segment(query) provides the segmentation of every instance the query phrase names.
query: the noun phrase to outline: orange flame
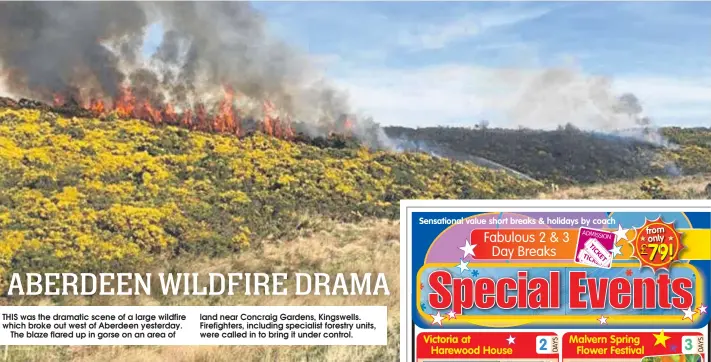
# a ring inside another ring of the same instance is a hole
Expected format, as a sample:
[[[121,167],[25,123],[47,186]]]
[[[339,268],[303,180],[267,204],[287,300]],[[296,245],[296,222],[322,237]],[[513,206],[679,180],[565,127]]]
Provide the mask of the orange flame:
[[[164,110],[164,118],[170,123],[176,123],[177,115],[172,104],[171,103],[167,103]]]
[[[196,126],[196,128],[203,130],[205,130],[205,126],[207,125],[206,121],[208,116],[205,108],[204,104],[200,103],[198,105],[197,103],[195,114],[197,122],[192,126]]]
[[[226,85],[224,88],[225,95],[219,107],[217,115],[215,117],[213,124],[214,129],[219,132],[232,132],[236,134],[240,132],[239,126],[236,121],[235,113],[233,108],[234,96],[234,92],[232,88]]]
[[[103,114],[105,111],[105,105],[103,101],[99,100],[92,100],[89,105],[88,109],[94,113],[99,114]]]
[[[215,107],[208,109],[204,103],[198,103],[191,106],[182,105],[184,110],[177,111],[174,105],[168,102],[159,105],[148,100],[137,99],[131,88],[127,86],[121,88],[116,97],[110,102],[106,102],[100,98],[86,98],[80,103],[84,109],[90,111],[100,117],[112,112],[121,118],[133,118],[142,119],[157,124],[163,123],[182,126],[191,129],[205,131],[226,132],[240,136],[242,132],[242,119],[235,105],[236,97],[243,97],[242,93],[237,92],[229,86],[225,84],[223,99],[217,103]],[[295,133],[292,127],[292,119],[288,116],[279,116],[276,107],[271,101],[267,100],[262,103],[263,111],[263,119],[259,123],[259,127],[266,135],[287,139],[293,138]],[[67,94],[54,94],[53,99],[55,106],[66,106]]]
[[[192,110],[188,109],[183,115],[181,122],[182,125],[190,129],[192,129],[193,121],[192,123],[193,117]]]
[[[53,97],[53,102],[54,106],[61,106],[65,104],[65,100],[63,96],[60,94],[54,94]]]
[[[115,102],[114,109],[120,117],[126,118],[134,116],[135,106],[135,98],[132,93],[128,87],[124,87],[119,94],[119,95]]]
[[[269,101],[267,100],[263,102],[263,130],[267,135],[274,136],[274,124],[273,126],[274,121],[272,118],[271,114],[274,110],[274,105]]]
[[[344,123],[344,128],[347,134],[351,134],[352,132],[353,127],[353,123],[351,119],[347,117]]]
[[[156,124],[161,123],[162,118],[160,112],[155,109],[148,101],[144,101],[143,104],[143,113],[144,117],[137,117],[140,118],[145,118],[150,121]]]
[[[285,122],[285,132],[283,136],[286,139],[292,139],[294,136],[294,132],[292,126],[292,121],[290,116],[287,116]]]

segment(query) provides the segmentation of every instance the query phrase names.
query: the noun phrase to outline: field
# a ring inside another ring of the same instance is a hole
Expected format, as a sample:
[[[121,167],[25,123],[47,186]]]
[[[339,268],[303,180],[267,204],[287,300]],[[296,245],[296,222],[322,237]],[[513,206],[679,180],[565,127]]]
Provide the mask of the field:
[[[310,305],[387,305],[389,316],[388,330],[389,346],[377,347],[243,347],[235,346],[209,347],[10,347],[8,361],[18,362],[31,361],[172,361],[176,362],[201,361],[397,361],[399,356],[399,229],[396,222],[379,220],[368,220],[357,224],[322,224],[330,230],[317,232],[308,237],[301,237],[289,242],[265,242],[258,251],[248,251],[233,257],[211,258],[182,258],[173,261],[168,269],[205,273],[235,271],[319,271],[329,273],[346,271],[359,273],[370,272],[382,272],[389,276],[387,281],[391,296],[336,297],[320,298],[316,296],[294,298],[278,297],[237,296],[206,300],[202,297],[158,298],[78,298],[50,300],[21,300],[17,303],[75,305]]]
[[[391,296],[348,298],[229,297],[211,298],[179,297],[117,297],[17,299],[0,298],[0,305],[344,305],[388,305],[389,317],[389,345],[378,347],[11,347],[0,353],[0,361],[325,361],[397,361],[399,348],[399,249],[398,200],[417,198],[463,199],[522,198],[557,199],[677,198],[696,199],[708,197],[705,189],[711,178],[700,171],[686,176],[640,175],[616,181],[549,186],[556,178],[522,179],[505,172],[419,153],[399,153],[355,147],[332,148],[279,140],[258,134],[241,139],[168,127],[155,127],[142,121],[65,118],[48,112],[0,109],[0,255],[0,273],[59,270],[88,271],[106,270],[185,271],[197,272],[262,271],[386,272]],[[693,133],[680,136],[683,140],[707,139],[707,133]],[[686,160],[690,146],[673,154]]]

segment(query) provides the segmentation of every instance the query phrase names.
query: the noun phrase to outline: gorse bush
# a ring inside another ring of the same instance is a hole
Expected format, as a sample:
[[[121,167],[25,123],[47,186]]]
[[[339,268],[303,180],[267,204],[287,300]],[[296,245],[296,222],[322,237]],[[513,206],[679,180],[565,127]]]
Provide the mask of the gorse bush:
[[[649,179],[643,181],[640,186],[640,190],[646,194],[649,198],[654,199],[668,199],[668,194],[664,182],[660,178],[656,177],[655,178]]]
[[[698,146],[706,148],[711,148],[711,128],[698,127],[692,128],[671,127],[661,128],[660,133],[670,142],[677,145],[694,146]]]
[[[260,240],[289,238],[310,224],[304,220],[307,215],[352,222],[364,217],[396,218],[399,214],[399,199],[509,198],[536,194],[540,185],[466,163],[458,163],[417,153],[372,152],[364,148],[323,148],[280,140],[258,134],[240,139],[231,136],[200,133],[172,127],[155,127],[141,121],[64,118],[50,112],[0,109],[0,273],[6,276],[8,271],[111,271],[127,270],[163,258],[189,253],[217,255],[242,251]]]

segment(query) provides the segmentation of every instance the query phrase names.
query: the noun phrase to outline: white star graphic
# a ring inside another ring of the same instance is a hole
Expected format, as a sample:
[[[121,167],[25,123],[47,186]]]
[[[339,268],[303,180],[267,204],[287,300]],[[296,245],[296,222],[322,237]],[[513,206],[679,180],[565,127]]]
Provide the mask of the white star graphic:
[[[613,260],[617,255],[621,255],[621,248],[619,245],[615,245],[612,249],[608,250],[612,253]]]
[[[706,306],[702,304],[698,309],[700,315],[701,314],[706,314],[707,312],[707,306]]]
[[[623,229],[621,225],[622,224],[618,224],[618,230],[614,232],[613,232],[617,237],[617,241],[624,239],[624,240],[629,240],[626,235],[629,230],[630,229]]]
[[[465,270],[469,270],[468,265],[469,262],[466,262],[460,259],[460,263],[457,267],[461,270],[459,271],[462,272]]]
[[[684,316],[682,319],[682,320],[687,319],[687,318],[693,322],[693,315],[697,313],[697,312],[691,309],[691,307],[690,306],[687,310],[683,310]]]
[[[442,322],[444,319],[444,318],[439,311],[436,315],[430,315],[434,318],[433,319],[432,325],[437,324],[438,324],[441,326],[442,326]]]
[[[507,337],[507,340],[509,344],[509,345],[514,344],[515,344],[515,337],[514,337],[510,335],[508,339]]]
[[[471,255],[473,257],[475,257],[474,251],[473,249],[477,246],[476,244],[472,245],[469,240],[466,240],[466,242],[464,246],[458,248],[464,252],[464,254],[463,258],[465,258],[469,255]]]
[[[608,318],[603,315],[598,319],[597,319],[600,323],[600,325],[607,324],[607,322]]]
[[[456,314],[452,309],[447,315],[450,320],[452,319],[456,319]]]

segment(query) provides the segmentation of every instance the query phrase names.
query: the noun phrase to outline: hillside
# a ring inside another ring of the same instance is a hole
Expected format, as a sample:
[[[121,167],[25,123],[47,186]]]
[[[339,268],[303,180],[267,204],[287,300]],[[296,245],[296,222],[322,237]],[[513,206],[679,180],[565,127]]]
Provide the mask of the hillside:
[[[353,223],[364,217],[395,218],[399,216],[399,199],[416,198],[507,198],[534,195],[540,190],[540,184],[465,163],[458,163],[424,154],[375,152],[362,148],[324,148],[268,137],[258,133],[244,138],[191,131],[170,126],[155,126],[139,120],[104,120],[84,118],[67,118],[48,111],[0,108],[0,214],[0,271],[82,270],[87,271],[129,268],[182,254],[219,256],[248,248],[257,241],[273,239],[286,240],[312,228],[314,217]]]
[[[118,270],[136,267],[153,272],[301,271],[334,273],[344,271],[386,273],[392,296],[311,298],[226,296],[198,298],[187,296],[66,297],[0,298],[0,304],[64,305],[388,305],[388,346],[216,347],[9,347],[5,358],[8,362],[47,361],[220,361],[249,360],[292,361],[299,360],[396,361],[399,353],[399,323],[398,280],[399,243],[398,200],[402,198],[646,198],[655,196],[639,187],[648,180],[642,179],[549,191],[504,171],[497,172],[468,163],[456,162],[423,154],[371,151],[336,142],[292,142],[257,134],[242,138],[153,125],[142,121],[68,118],[37,110],[0,110],[0,167],[8,171],[0,174],[0,268],[4,271],[73,270]],[[704,198],[708,178],[700,175],[662,179],[656,184],[665,198]]]
[[[587,132],[568,126],[551,131],[486,128],[474,129],[450,127],[435,127],[414,129],[402,127],[389,127],[384,130],[390,137],[406,141],[407,146],[436,152],[444,156],[479,158],[494,162],[538,180],[564,185],[589,184],[644,177],[685,174],[689,175],[711,171],[711,128],[663,128],[659,134],[675,147],[666,147],[630,138]]]
[[[364,218],[398,218],[400,199],[461,199],[526,198],[539,197],[548,188],[527,176],[550,182],[587,184],[667,174],[671,163],[686,173],[701,174],[711,168],[710,130],[704,129],[665,128],[664,135],[679,148],[663,148],[632,140],[599,136],[568,128],[552,132],[524,130],[465,130],[450,128],[419,129],[387,128],[388,134],[422,140],[437,147],[435,154],[449,153],[452,158],[472,162],[459,162],[418,152],[395,152],[368,150],[346,139],[320,138],[283,140],[256,132],[243,137],[202,132],[132,120],[69,117],[50,110],[0,107],[0,230],[0,273],[15,271],[128,269],[181,255],[220,256],[254,247],[266,240],[287,240],[315,230],[315,220],[355,223]],[[647,192],[633,185],[640,197],[680,197],[650,181]]]

